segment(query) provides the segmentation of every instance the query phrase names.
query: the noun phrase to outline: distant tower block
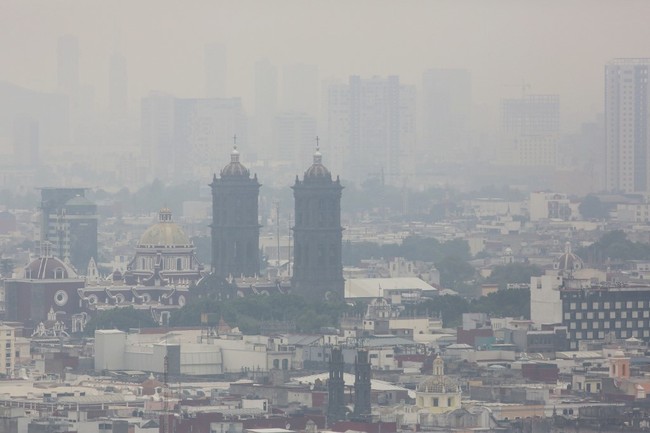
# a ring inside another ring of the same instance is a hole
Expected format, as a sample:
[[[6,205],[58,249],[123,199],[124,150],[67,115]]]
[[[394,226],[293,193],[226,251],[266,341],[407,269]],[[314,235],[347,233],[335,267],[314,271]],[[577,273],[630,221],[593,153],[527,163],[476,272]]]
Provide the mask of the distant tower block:
[[[344,280],[342,274],[342,235],[340,202],[343,188],[338,178],[334,182],[329,171],[322,163],[322,155],[317,147],[312,164],[305,173],[302,182],[297,176],[293,187],[295,204],[295,224],[293,228],[295,244],[292,285],[294,293],[321,299],[334,299],[343,297]]]
[[[344,390],[344,360],[341,348],[332,348],[329,366],[328,395],[327,421],[330,425],[338,421],[344,420],[346,410]]]
[[[353,416],[354,421],[371,422],[371,365],[369,361],[368,350],[359,350],[355,359],[355,402]]]
[[[249,170],[240,163],[239,159],[240,155],[235,146],[231,154],[231,162],[223,168],[218,179],[215,175],[211,184],[213,203],[213,209],[211,230],[212,238],[212,271],[222,277],[256,276],[260,271],[259,257],[259,234],[260,226],[258,222],[258,200],[260,185],[255,174],[252,178]]]

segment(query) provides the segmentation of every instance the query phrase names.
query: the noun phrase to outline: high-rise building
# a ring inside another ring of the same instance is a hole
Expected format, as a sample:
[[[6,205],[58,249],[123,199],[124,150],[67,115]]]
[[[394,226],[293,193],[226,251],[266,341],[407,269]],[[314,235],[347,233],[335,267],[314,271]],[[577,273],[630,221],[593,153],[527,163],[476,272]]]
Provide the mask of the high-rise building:
[[[25,116],[21,116],[14,120],[13,136],[14,140],[14,165],[26,167],[36,167],[39,162],[39,124],[35,119]]]
[[[254,91],[255,102],[253,146],[259,159],[275,159],[273,149],[268,147],[268,138],[272,137],[273,129],[273,122],[278,110],[278,76],[277,67],[267,59],[256,61],[254,73],[255,78]]]
[[[225,47],[220,44],[206,44],[204,51],[205,83],[205,96],[208,98],[226,98],[227,63],[227,56]]]
[[[509,165],[520,166],[539,166],[556,167],[557,148],[559,137],[559,112],[560,108],[559,95],[526,95],[521,98],[515,99],[503,99],[502,104],[502,129],[505,146],[502,157],[502,162]]]
[[[150,163],[154,177],[161,179],[195,179],[206,178],[212,174],[214,161],[230,147],[232,134],[237,133],[237,142],[245,148],[247,141],[246,118],[240,98],[176,98],[172,96],[160,94],[154,94],[142,99],[141,106],[141,119],[143,155]]]
[[[109,99],[109,112],[112,118],[117,119],[126,117],[128,104],[128,79],[126,61],[124,56],[116,52],[112,54],[109,60],[109,91],[108,95]]]
[[[79,87],[79,49],[77,36],[67,34],[59,37],[57,47],[57,79],[59,91],[68,94],[71,98],[76,98]]]
[[[41,245],[51,245],[51,253],[72,265],[79,273],[85,272],[91,259],[97,259],[97,234],[98,224],[97,206],[86,198],[84,188],[41,188]]]
[[[302,182],[297,176],[293,186],[295,205],[295,224],[293,228],[295,246],[292,285],[294,293],[300,294],[316,299],[339,299],[343,298],[344,282],[342,274],[342,236],[340,200],[343,188],[338,178],[333,180],[330,172],[322,163],[322,156],[318,148],[314,154],[313,163],[304,174]]]
[[[160,93],[156,93],[141,99],[141,130],[142,156],[149,167],[153,179],[167,180],[173,175],[174,153],[174,103],[175,99],[173,96]]]
[[[351,76],[347,85],[332,84],[327,88],[328,132],[328,143],[336,143],[340,148],[335,149],[335,166],[341,166],[346,177],[360,183],[369,177],[378,176],[384,173],[390,176],[400,176],[403,156],[413,151],[416,138],[416,126],[415,87],[401,85],[397,76],[390,76],[386,79],[378,77],[363,79],[358,76]]]
[[[650,190],[649,161],[650,156],[649,147],[650,143],[649,124],[650,94],[648,90],[648,70],[650,66],[650,59],[615,59],[605,65],[605,119],[606,141],[606,169],[607,189],[628,193],[635,192],[646,192]]]
[[[315,118],[318,114],[318,66],[299,63],[297,64],[284,65],[282,76],[282,97],[281,104],[283,111],[303,113]]]
[[[291,112],[287,112],[276,115],[274,123],[273,140],[275,144],[276,152],[276,159],[289,163],[293,167],[304,167],[309,161],[311,150],[304,144],[310,142],[317,134],[316,119],[304,113]]]
[[[464,159],[468,150],[471,124],[471,76],[469,70],[459,69],[430,69],[423,73],[422,103],[423,146],[420,155],[431,155],[438,161]]]
[[[260,185],[255,174],[252,178],[249,171],[240,161],[240,154],[235,146],[231,154],[231,162],[222,169],[218,179],[215,173],[211,184],[213,205],[211,230],[212,242],[212,271],[222,278],[258,275],[260,270],[259,254],[259,242],[258,201]]]

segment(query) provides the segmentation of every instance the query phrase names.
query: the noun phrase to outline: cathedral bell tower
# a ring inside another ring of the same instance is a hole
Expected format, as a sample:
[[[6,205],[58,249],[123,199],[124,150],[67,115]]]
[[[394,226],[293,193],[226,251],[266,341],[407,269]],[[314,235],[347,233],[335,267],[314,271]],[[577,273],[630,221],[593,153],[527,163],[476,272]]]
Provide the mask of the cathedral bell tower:
[[[252,178],[248,169],[241,164],[239,151],[235,145],[231,154],[231,162],[222,169],[219,178],[215,175],[211,184],[213,205],[211,230],[212,240],[212,271],[222,278],[258,275],[260,270],[259,257],[259,234],[260,226],[258,222],[258,200],[260,185],[255,174]]]
[[[344,281],[342,274],[342,235],[340,202],[343,188],[338,178],[333,180],[330,172],[322,163],[322,155],[317,147],[314,157],[313,163],[304,174],[302,182],[297,176],[293,187],[295,204],[295,224],[293,228],[295,246],[292,283],[293,292],[318,299],[343,299]]]

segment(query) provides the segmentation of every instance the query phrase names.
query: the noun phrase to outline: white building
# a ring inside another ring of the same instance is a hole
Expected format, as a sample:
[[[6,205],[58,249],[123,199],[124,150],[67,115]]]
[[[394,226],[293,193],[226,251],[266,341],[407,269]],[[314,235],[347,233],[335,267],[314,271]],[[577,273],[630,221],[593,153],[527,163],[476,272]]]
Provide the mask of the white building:
[[[164,357],[168,356],[168,370],[170,374],[209,375],[246,371],[268,371],[272,369],[294,369],[295,351],[283,350],[272,343],[267,336],[241,336],[235,339],[225,339],[205,335],[203,330],[192,330],[174,331],[167,334],[153,334],[127,333],[117,330],[97,330],[95,334],[95,370],[138,370],[162,373],[164,369]]]
[[[562,193],[544,192],[531,192],[529,199],[529,214],[531,222],[547,219],[556,219],[569,220],[574,213],[574,206],[569,199],[567,194]]]

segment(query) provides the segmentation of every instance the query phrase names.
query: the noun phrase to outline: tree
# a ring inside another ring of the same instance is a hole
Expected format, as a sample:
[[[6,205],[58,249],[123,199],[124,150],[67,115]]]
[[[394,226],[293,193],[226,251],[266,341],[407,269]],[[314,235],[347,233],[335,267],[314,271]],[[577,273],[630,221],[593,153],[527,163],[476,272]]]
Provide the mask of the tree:
[[[471,310],[475,312],[483,312],[495,317],[521,317],[525,319],[530,319],[530,289],[507,289],[495,292],[472,301]]]
[[[435,265],[440,274],[440,282],[443,287],[454,289],[459,288],[461,284],[473,278],[475,274],[474,268],[466,261],[454,256],[448,256],[435,263]]]
[[[85,334],[92,335],[96,329],[118,329],[124,331],[134,328],[145,328],[159,326],[153,319],[149,310],[137,310],[132,307],[126,307],[122,308],[115,308],[108,310],[99,311],[88,323],[85,329]]]
[[[533,276],[539,276],[543,274],[542,269],[534,265],[522,263],[508,263],[510,264],[496,266],[492,271],[491,275],[487,278],[487,282],[498,284],[500,289],[505,289],[509,283],[530,283],[530,278]]]
[[[579,206],[579,211],[583,218],[588,219],[604,219],[608,217],[608,212],[606,207],[597,196],[593,195],[587,195],[582,201]]]

